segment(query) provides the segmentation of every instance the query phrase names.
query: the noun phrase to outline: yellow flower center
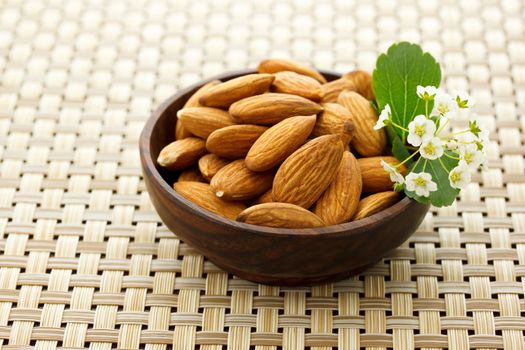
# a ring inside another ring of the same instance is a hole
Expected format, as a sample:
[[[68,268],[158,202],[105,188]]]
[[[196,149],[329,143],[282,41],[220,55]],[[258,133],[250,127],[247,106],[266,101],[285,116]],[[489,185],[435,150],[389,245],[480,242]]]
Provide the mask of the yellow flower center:
[[[467,164],[470,164],[473,160],[473,154],[469,152],[466,152],[463,157],[463,158]]]
[[[427,184],[427,180],[423,179],[425,178],[419,177],[415,179],[414,182],[418,187],[425,187]]]
[[[456,183],[460,181],[461,179],[461,174],[460,174],[457,172],[452,172],[450,175],[450,180],[454,183]]]
[[[445,104],[439,104],[437,108],[437,109],[440,114],[444,114],[450,111],[449,110],[449,109],[447,105]]]
[[[430,155],[434,155],[436,151],[435,147],[432,143],[428,143],[423,149],[424,149],[426,153]]]
[[[425,125],[416,125],[414,130],[415,134],[419,136],[420,137],[424,135],[426,130],[425,129]]]

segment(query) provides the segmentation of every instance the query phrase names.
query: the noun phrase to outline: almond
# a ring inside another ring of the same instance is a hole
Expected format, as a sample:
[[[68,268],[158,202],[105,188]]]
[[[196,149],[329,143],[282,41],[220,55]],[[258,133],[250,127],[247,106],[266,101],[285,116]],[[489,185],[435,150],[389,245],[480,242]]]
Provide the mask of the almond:
[[[201,104],[205,106],[222,108],[226,109],[233,103],[244,98],[263,93],[268,90],[275,78],[272,74],[249,74],[226,81],[211,88],[201,96],[199,100]]]
[[[208,151],[222,157],[232,159],[244,158],[252,146],[256,141],[268,128],[262,126],[245,124],[243,125],[234,125],[219,129],[210,134],[205,145]]]
[[[322,97],[322,93],[321,84],[316,80],[308,76],[295,73],[295,72],[286,71],[284,72],[279,72],[275,74],[275,79],[272,85],[273,91],[280,93],[294,94],[315,101],[320,101]]]
[[[360,198],[362,185],[360,170],[356,159],[351,152],[345,151],[335,178],[316,203],[314,213],[320,217],[324,221],[326,225],[334,225],[343,223],[351,220],[357,209]]]
[[[157,163],[161,166],[173,170],[180,170],[190,166],[197,162],[200,157],[206,154],[205,141],[201,139],[193,137],[187,138],[175,141],[169,144],[162,149],[157,159]]]
[[[359,203],[356,213],[354,217],[354,221],[359,220],[372,215],[381,211],[391,206],[397,202],[399,198],[399,193],[391,191],[376,193],[362,199]]]
[[[223,167],[230,163],[229,161],[218,156],[214,154],[207,154],[200,158],[198,162],[198,167],[204,179],[205,179],[209,182],[218,171]]]
[[[255,198],[265,192],[271,187],[274,175],[273,171],[261,173],[253,172],[247,168],[243,159],[239,159],[221,168],[211,180],[211,186],[217,197],[223,198],[229,200],[242,200]]]
[[[343,144],[338,135],[326,135],[314,139],[306,143],[286,159],[277,172],[273,184],[273,197],[274,201],[295,204],[307,209],[316,202],[329,185],[336,175],[343,154],[344,148]]]
[[[200,96],[212,87],[220,83],[220,80],[213,80],[199,88],[187,101],[184,106],[184,108],[197,107],[201,106],[199,102]],[[183,139],[184,138],[191,137],[192,135],[182,124],[178,118],[176,122],[175,136],[175,140]]]
[[[345,145],[350,142],[354,132],[355,126],[353,125],[351,113],[344,107],[335,103],[322,103],[323,110],[319,115],[312,133],[313,138],[314,137],[331,134],[340,134]]]
[[[296,61],[285,59],[266,59],[261,62],[256,70],[260,73],[275,73],[285,71],[291,71],[303,75],[311,77],[321,83],[326,83],[326,79],[316,70]]]
[[[262,226],[282,228],[296,228],[294,229],[305,228],[320,227],[325,225],[323,221],[313,213],[301,207],[287,203],[265,203],[249,207],[238,215],[237,220],[244,223]]]
[[[180,182],[206,182],[206,181],[199,170],[199,169],[195,168],[191,168],[181,172],[178,178],[179,183]]]
[[[178,193],[190,201],[214,213],[233,220],[246,208],[245,204],[241,202],[235,202],[229,201],[216,197],[209,184],[197,182],[176,182],[173,187]]]
[[[370,102],[365,98],[357,93],[352,91],[344,91],[339,96],[338,103],[348,109],[351,114],[355,129],[351,144],[356,151],[364,157],[368,157],[381,155],[386,146],[387,141],[384,129],[374,130],[378,117]]]
[[[375,97],[372,86],[372,77],[368,72],[360,70],[356,70],[351,72],[350,72],[343,75],[343,78],[352,81],[356,87],[356,91],[364,97],[369,100],[374,100]]]
[[[389,156],[379,156],[375,157],[361,158],[358,161],[362,177],[363,185],[363,192],[370,193],[374,193],[387,191],[391,191],[394,185],[390,178],[390,174],[382,167],[381,160],[393,165],[396,165],[400,163],[395,157]],[[406,167],[403,165],[396,169],[405,176],[407,168]]]
[[[214,80],[207,83],[200,88],[188,99],[183,108],[198,107],[203,107],[203,106],[200,102],[200,98],[205,94],[213,87],[221,83],[222,82],[218,80]]]
[[[266,125],[273,125],[289,117],[301,115],[311,115],[316,114],[322,110],[321,106],[309,100],[299,96],[288,94],[270,93],[254,96],[238,101],[231,105],[229,111],[234,120],[238,123],[248,123]]]
[[[263,133],[250,149],[246,157],[246,164],[249,169],[253,171],[266,171],[280,164],[291,154],[303,144],[310,134],[315,124],[316,118],[313,114],[312,116],[303,116],[291,117],[284,120],[273,126]]]
[[[341,92],[347,90],[352,91],[356,91],[357,87],[355,82],[351,80],[343,78],[337,79],[322,85],[322,91],[323,95],[322,102],[325,103],[332,102],[336,102]]]
[[[258,204],[269,203],[273,202],[273,200],[272,189],[270,189],[256,199],[253,203],[254,205]]]
[[[220,109],[208,107],[192,107],[179,110],[177,113],[178,120],[182,123],[183,127],[198,137],[205,139],[215,130],[234,124],[233,120],[230,116],[228,112]]]

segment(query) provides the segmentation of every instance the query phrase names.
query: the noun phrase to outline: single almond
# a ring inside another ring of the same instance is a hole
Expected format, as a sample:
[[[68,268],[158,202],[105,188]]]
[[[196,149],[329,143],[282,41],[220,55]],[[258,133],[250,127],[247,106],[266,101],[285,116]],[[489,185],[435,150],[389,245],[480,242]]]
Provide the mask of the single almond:
[[[272,189],[270,189],[256,199],[253,203],[253,205],[273,202],[273,200]]]
[[[180,170],[188,167],[196,163],[200,157],[206,154],[205,141],[201,139],[193,137],[187,138],[175,141],[169,144],[162,149],[157,159],[157,163],[162,167],[172,170]]]
[[[301,115],[314,115],[321,111],[322,107],[318,104],[303,97],[289,94],[273,93],[265,93],[267,94],[258,95],[246,98],[236,102],[230,106],[229,112],[233,118],[237,123],[267,125],[273,125],[289,117]]]
[[[321,227],[325,225],[322,219],[313,213],[299,206],[287,203],[265,203],[252,206],[240,213],[237,218],[237,221],[255,225],[280,228],[286,228],[295,229],[304,228]]]
[[[295,204],[305,208],[309,208],[315,203],[330,184],[336,175],[344,150],[343,143],[338,135],[326,135],[314,139],[306,143],[286,159],[279,168],[276,174],[273,185],[273,197],[274,201]]]
[[[355,84],[356,88],[356,92],[357,92],[369,100],[374,100],[375,97],[372,86],[372,79],[371,75],[367,72],[362,70],[356,70],[351,72],[350,72],[343,75],[343,78],[351,81]]]
[[[229,201],[216,197],[209,184],[198,182],[176,182],[173,186],[176,192],[177,192],[185,198],[201,207],[221,216],[234,220],[246,207],[245,203]]]
[[[391,191],[376,193],[362,199],[359,203],[356,213],[354,217],[353,221],[359,220],[377,213],[391,206],[396,203],[399,199],[399,193]]]
[[[268,90],[275,78],[272,74],[250,74],[238,77],[219,84],[211,88],[201,96],[199,100],[202,105],[212,107],[222,108],[226,109],[233,103],[244,98],[263,93]]]
[[[247,168],[243,159],[234,161],[220,169],[212,179],[210,184],[217,197],[223,198],[229,200],[243,200],[255,198],[269,189],[272,185],[274,175],[273,171],[258,173],[252,171]]]
[[[314,69],[296,61],[287,59],[277,59],[267,59],[262,61],[258,66],[257,71],[260,73],[275,73],[285,71],[291,71],[303,75],[308,76],[313,78],[322,84],[326,83],[326,79],[319,72]]]
[[[213,80],[199,88],[198,90],[194,92],[192,96],[188,99],[183,108],[196,107],[200,107],[199,99],[202,94],[212,87],[220,83],[221,82],[217,80]],[[175,136],[175,140],[177,140],[193,136],[190,131],[185,128],[182,124],[178,118],[176,122]]]
[[[362,177],[363,187],[363,192],[368,193],[374,193],[387,191],[391,191],[394,185],[390,178],[390,174],[382,167],[381,160],[383,160],[387,163],[394,165],[401,163],[394,157],[390,156],[377,156],[375,157],[360,158],[358,161]],[[398,172],[405,176],[407,168],[406,170],[405,165],[402,165],[397,168]]]
[[[214,131],[221,128],[235,124],[228,112],[220,109],[208,107],[191,107],[182,109],[177,112],[177,117],[185,128],[193,134],[201,138],[205,139]]]
[[[242,125],[234,125],[219,129],[210,134],[206,142],[206,147],[208,151],[217,155],[218,156],[230,159],[244,158],[252,146],[256,141],[268,128],[263,126],[246,124]]]
[[[355,127],[352,121],[352,114],[344,107],[335,103],[322,103],[323,110],[318,117],[312,133],[313,138],[324,135],[335,134],[341,135],[343,143],[346,145],[350,142],[354,132]]]
[[[351,91],[344,91],[339,96],[338,103],[347,108],[352,116],[352,120],[355,127],[355,131],[351,141],[352,146],[361,156],[368,157],[377,156],[382,154],[386,146],[387,141],[384,129],[373,130],[378,118],[377,114],[369,101],[358,93]]]
[[[294,72],[286,71],[275,73],[275,79],[273,82],[272,87],[273,91],[280,93],[284,93],[296,95],[315,101],[320,101],[322,97],[322,93],[321,84],[315,79],[305,75],[298,74]]]
[[[249,169],[253,171],[266,171],[280,164],[291,154],[303,144],[310,134],[315,124],[316,119],[315,114],[311,116],[299,116],[287,118],[265,131],[257,140],[250,149],[246,157],[246,164]]]
[[[351,152],[345,151],[335,178],[316,203],[313,212],[323,220],[326,225],[334,225],[349,222],[356,212],[360,199],[362,184],[361,176],[358,162]]]
[[[214,154],[207,154],[200,158],[198,162],[198,167],[204,179],[205,179],[209,182],[218,171],[223,167],[230,163],[229,161],[218,156]]]
[[[358,88],[355,82],[351,80],[343,78],[338,79],[334,80],[322,85],[322,95],[323,93],[322,103],[337,102],[339,96],[342,92],[347,90],[350,91],[356,91]]]
[[[181,172],[177,180],[180,182],[206,182],[205,178],[204,178],[198,168],[191,168]]]

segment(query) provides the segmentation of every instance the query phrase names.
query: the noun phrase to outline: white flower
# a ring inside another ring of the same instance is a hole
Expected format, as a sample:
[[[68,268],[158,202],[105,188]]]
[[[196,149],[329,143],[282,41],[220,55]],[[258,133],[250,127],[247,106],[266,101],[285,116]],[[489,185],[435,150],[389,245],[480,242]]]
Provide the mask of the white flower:
[[[475,104],[475,99],[468,94],[467,92],[463,91],[459,91],[455,93],[455,99],[457,106],[461,109],[465,109],[472,108]]]
[[[389,105],[387,103],[384,108],[381,112],[377,121],[374,127],[374,130],[378,130],[386,126],[386,121],[390,120],[391,114],[391,110]]]
[[[396,168],[391,165],[383,160],[380,161],[380,162],[385,171],[389,173],[391,181],[395,183],[403,184],[405,180],[403,176],[398,172]]]
[[[417,89],[417,93],[418,97],[424,100],[428,101],[433,100],[437,93],[438,93],[438,89],[436,87],[432,86],[428,86],[424,87],[418,84]]]
[[[465,187],[470,183],[471,179],[471,175],[470,170],[467,166],[461,164],[456,167],[450,171],[449,176],[449,180],[451,187],[458,189],[461,189]]]
[[[476,144],[472,143],[461,147],[460,150],[460,160],[459,164],[463,166],[468,167],[473,169],[477,169],[484,161],[485,156],[483,152],[479,150]]]
[[[428,197],[430,193],[437,190],[437,186],[435,182],[432,181],[432,176],[428,173],[422,172],[420,173],[411,173],[406,176],[406,189],[409,191],[414,191],[419,196]]]
[[[437,137],[434,137],[422,143],[420,147],[420,153],[422,157],[427,159],[434,160],[442,156],[444,151],[443,149],[443,145],[441,139]]]
[[[453,117],[458,109],[458,106],[455,100],[449,95],[445,93],[438,91],[438,92],[435,98],[435,103],[434,107],[437,113],[446,117]]]
[[[408,143],[414,146],[420,146],[424,142],[432,138],[436,130],[436,127],[433,121],[430,120],[423,115],[418,115],[410,122],[408,126],[409,132],[407,139]]]

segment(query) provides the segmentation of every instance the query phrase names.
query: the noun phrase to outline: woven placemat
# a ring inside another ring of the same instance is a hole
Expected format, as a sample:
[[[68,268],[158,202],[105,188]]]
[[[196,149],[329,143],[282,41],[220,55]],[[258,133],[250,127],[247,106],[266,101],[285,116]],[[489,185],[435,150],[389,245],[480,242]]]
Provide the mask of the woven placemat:
[[[525,4],[521,1],[338,1],[297,0],[292,2],[216,0],[212,1],[33,1],[5,0],[0,3],[0,328],[2,348],[179,349],[360,349],[446,349],[524,349],[525,233],[525,117]],[[358,67],[371,70],[377,54],[401,39],[419,42],[439,59],[446,75],[445,87],[468,89],[478,100],[477,111],[492,129],[488,172],[477,176],[453,207],[431,210],[416,234],[381,263],[360,275],[337,283],[309,288],[280,288],[254,284],[226,274],[173,235],[161,223],[147,196],[139,167],[137,138],[152,109],[176,90],[204,78],[227,70],[250,67],[267,56],[287,56],[324,68],[343,72]]]

